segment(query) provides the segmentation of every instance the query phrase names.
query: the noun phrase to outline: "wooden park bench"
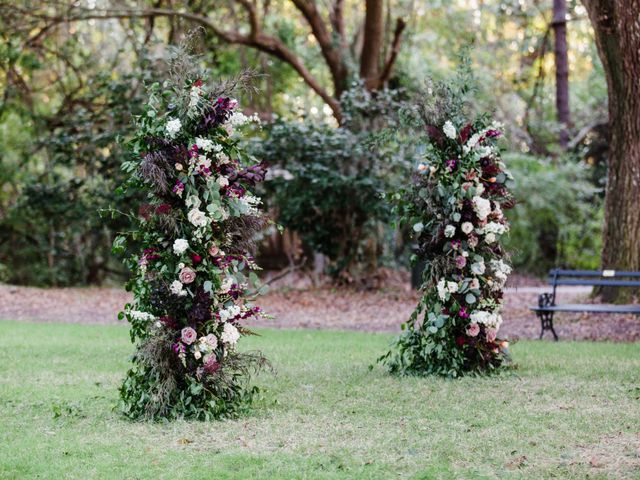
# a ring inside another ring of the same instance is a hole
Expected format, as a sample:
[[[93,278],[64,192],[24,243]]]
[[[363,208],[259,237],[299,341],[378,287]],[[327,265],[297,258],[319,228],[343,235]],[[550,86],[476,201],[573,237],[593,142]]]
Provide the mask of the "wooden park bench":
[[[558,285],[589,286],[630,287],[640,287],[640,272],[635,272],[608,270],[597,271],[583,270],[568,270],[554,269],[549,272],[549,283],[553,288],[552,293],[544,293],[539,296],[538,306],[529,308],[537,314],[541,322],[540,340],[543,337],[545,330],[550,330],[557,342],[558,338],[553,325],[553,317],[556,312],[578,312],[601,313],[630,314],[640,315],[640,305],[634,304],[627,305],[607,304],[556,304],[556,290]]]

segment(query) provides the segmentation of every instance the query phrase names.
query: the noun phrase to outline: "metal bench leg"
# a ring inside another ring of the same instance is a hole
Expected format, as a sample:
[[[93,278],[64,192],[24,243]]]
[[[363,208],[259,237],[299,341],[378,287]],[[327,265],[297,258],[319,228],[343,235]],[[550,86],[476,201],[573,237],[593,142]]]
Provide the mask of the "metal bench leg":
[[[538,315],[541,321],[541,330],[539,338],[541,340],[543,337],[545,330],[550,330],[552,333],[555,341],[560,340],[554,328],[553,323],[554,312],[538,312]]]

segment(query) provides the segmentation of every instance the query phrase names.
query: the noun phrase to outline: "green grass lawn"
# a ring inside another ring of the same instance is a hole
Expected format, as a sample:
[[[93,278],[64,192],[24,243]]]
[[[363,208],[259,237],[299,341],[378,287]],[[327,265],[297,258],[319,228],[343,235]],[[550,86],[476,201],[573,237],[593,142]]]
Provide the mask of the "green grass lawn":
[[[519,366],[515,373],[496,378],[449,380],[389,377],[381,367],[368,368],[389,344],[390,335],[334,332],[264,330],[262,337],[243,340],[245,348],[259,348],[271,359],[276,373],[264,373],[254,381],[264,389],[253,413],[236,421],[212,422],[132,423],[112,410],[131,349],[126,327],[4,322],[0,323],[0,478],[198,479],[433,478],[640,478],[640,344],[522,342],[511,348]]]

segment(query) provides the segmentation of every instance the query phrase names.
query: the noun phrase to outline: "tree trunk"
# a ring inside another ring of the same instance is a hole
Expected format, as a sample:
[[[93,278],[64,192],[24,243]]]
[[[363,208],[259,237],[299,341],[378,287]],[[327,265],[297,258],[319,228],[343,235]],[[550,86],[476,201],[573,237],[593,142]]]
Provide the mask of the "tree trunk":
[[[567,26],[566,15],[567,13],[566,0],[554,0],[553,7],[553,24],[555,43],[554,49],[555,55],[556,79],[556,100],[557,118],[561,126],[559,141],[562,147],[566,148],[569,141],[570,114],[569,97],[569,69],[567,39]]]
[[[599,55],[606,73],[608,88],[609,118],[611,136],[608,163],[608,180],[606,194],[602,260],[602,268],[640,271],[640,211],[638,207],[640,199],[640,22],[640,0],[583,0],[594,29]],[[604,289],[601,292],[605,301],[626,301],[632,293],[628,290]]]
[[[383,29],[384,17],[384,4],[383,0],[366,0],[366,9],[364,25],[364,37],[363,46],[361,54],[360,76],[364,82],[366,87],[372,89],[377,86],[380,73],[381,53],[384,33]]]

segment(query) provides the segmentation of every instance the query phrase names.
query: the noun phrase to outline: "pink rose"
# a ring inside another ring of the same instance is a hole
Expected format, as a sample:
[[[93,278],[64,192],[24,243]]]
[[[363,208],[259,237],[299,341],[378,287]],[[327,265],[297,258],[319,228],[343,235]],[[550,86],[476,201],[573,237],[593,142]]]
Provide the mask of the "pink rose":
[[[219,249],[214,243],[209,249],[209,253],[211,256],[215,256],[218,254],[219,250]]]
[[[485,332],[486,340],[489,342],[494,342],[496,338],[497,334],[497,330],[493,328],[487,328]]]
[[[471,234],[468,238],[468,244],[470,248],[475,248],[478,244],[478,237],[475,235]]]
[[[191,345],[196,339],[197,338],[197,334],[195,330],[190,327],[186,327],[182,329],[181,334],[181,339],[183,343],[187,345]]]
[[[180,281],[184,284],[188,284],[192,283],[195,279],[196,275],[195,271],[188,267],[184,267],[180,272],[179,277]]]
[[[465,267],[467,263],[467,259],[463,256],[461,255],[457,257],[456,258],[456,266],[460,269],[461,269]]]
[[[480,326],[476,323],[472,323],[467,326],[466,332],[469,337],[475,337],[479,334],[480,330]]]

